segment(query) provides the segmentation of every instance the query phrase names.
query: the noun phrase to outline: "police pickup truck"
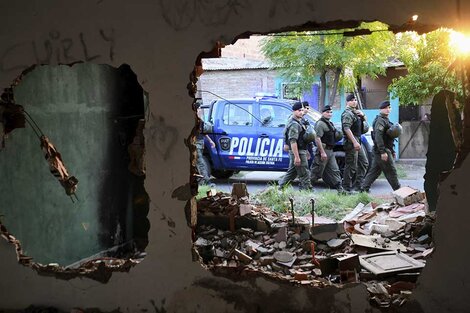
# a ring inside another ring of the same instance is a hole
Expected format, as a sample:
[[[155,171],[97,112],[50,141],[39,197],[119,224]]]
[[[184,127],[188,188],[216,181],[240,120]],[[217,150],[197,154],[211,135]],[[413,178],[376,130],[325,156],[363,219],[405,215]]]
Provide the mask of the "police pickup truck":
[[[206,141],[204,152],[204,160],[210,170],[211,175],[219,179],[228,178],[238,171],[286,171],[289,164],[289,154],[283,150],[284,140],[284,129],[287,121],[292,112],[292,101],[273,98],[255,98],[251,99],[232,99],[214,100],[208,105],[202,105],[204,116],[204,132],[208,134],[215,143],[214,149]],[[313,125],[321,118],[321,114],[311,108],[305,118]],[[343,164],[344,154],[342,150],[342,141],[339,141],[335,149],[339,163]],[[363,139],[369,151],[370,149],[367,140]]]

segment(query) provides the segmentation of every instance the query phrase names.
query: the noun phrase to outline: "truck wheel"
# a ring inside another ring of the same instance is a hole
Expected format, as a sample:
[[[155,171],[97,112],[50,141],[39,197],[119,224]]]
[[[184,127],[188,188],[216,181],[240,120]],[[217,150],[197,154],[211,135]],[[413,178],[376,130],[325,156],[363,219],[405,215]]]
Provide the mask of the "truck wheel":
[[[230,177],[234,174],[234,171],[230,170],[213,170],[211,175],[218,179],[226,179]]]

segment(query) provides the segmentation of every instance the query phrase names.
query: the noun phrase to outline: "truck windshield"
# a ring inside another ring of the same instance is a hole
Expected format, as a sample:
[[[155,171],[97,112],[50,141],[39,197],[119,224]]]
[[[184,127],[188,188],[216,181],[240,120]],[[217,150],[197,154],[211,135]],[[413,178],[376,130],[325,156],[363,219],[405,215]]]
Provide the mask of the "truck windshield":
[[[308,113],[307,114],[310,118],[314,120],[315,122],[319,120],[322,116],[320,112],[310,109]]]

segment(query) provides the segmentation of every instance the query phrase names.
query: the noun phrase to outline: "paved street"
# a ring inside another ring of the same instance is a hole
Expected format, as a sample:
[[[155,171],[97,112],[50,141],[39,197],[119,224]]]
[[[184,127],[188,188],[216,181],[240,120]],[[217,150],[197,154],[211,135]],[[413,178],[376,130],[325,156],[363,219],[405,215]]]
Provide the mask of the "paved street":
[[[264,189],[269,183],[277,181],[284,173],[283,172],[249,171],[239,173],[226,180],[222,180],[214,179],[213,181],[219,190],[226,192],[230,192],[232,187],[232,183],[239,182],[243,182],[247,184],[249,193],[255,193]],[[419,190],[424,191],[424,183],[425,165],[426,159],[414,159],[412,160],[399,160],[397,163],[397,169],[402,187],[403,186],[409,186]],[[381,196],[389,196],[392,191],[391,187],[382,175],[372,186],[370,190],[372,195]],[[329,189],[321,180],[318,183],[314,185],[314,189],[319,191]],[[294,185],[297,189],[297,184],[295,181]]]

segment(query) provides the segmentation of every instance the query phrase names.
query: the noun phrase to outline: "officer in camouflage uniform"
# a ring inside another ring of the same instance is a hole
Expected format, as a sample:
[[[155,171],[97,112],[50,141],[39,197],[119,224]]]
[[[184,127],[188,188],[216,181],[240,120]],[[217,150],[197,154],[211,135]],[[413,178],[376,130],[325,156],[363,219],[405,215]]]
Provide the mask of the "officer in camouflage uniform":
[[[394,144],[394,140],[401,132],[401,126],[399,132],[395,132],[395,127],[399,126],[390,122],[389,117],[391,110],[390,101],[384,101],[379,105],[380,113],[373,121],[372,128],[373,126],[372,138],[374,142],[372,164],[364,180],[362,187],[363,191],[368,192],[372,184],[379,176],[383,170],[384,175],[394,191],[401,187],[398,179],[394,161],[395,157],[395,152],[393,148]]]
[[[333,114],[331,107],[327,105],[322,111],[322,118],[316,122],[315,127],[316,134],[317,136],[315,140],[317,148],[312,165],[311,174],[311,181],[313,185],[320,177],[331,188],[335,188],[338,192],[343,193],[344,191],[341,185],[341,177],[339,168],[333,150],[338,137],[342,137],[341,132],[337,130],[330,120]]]
[[[309,175],[308,166],[309,153],[307,149],[307,144],[304,142],[303,137],[307,126],[303,123],[304,110],[301,102],[297,102],[292,106],[293,114],[288,120],[285,131],[285,136],[287,139],[287,143],[289,147],[289,167],[286,173],[279,181],[279,185],[282,189],[287,184],[293,181],[298,175],[300,182],[300,189],[312,190],[312,188]]]
[[[366,117],[364,113],[357,109],[357,102],[353,94],[349,94],[346,99],[346,108],[341,117],[342,128],[344,136],[345,163],[343,175],[343,188],[349,192],[353,191],[353,187],[357,191],[361,191],[361,186],[369,164],[366,152],[361,142],[361,135],[367,132],[369,127],[366,121]],[[353,180],[354,174],[356,179]]]

